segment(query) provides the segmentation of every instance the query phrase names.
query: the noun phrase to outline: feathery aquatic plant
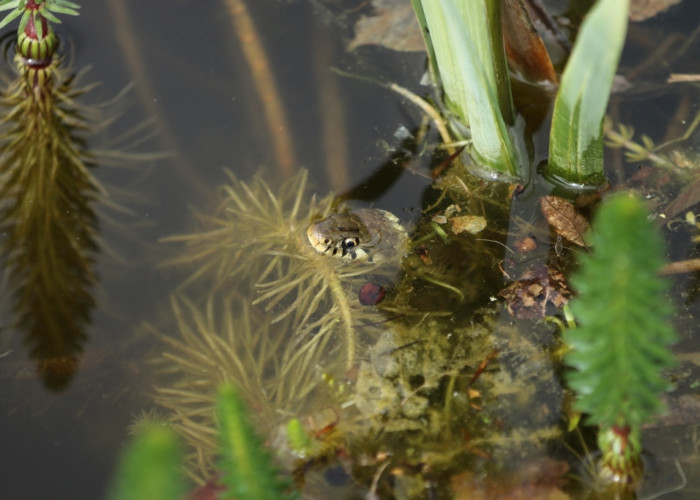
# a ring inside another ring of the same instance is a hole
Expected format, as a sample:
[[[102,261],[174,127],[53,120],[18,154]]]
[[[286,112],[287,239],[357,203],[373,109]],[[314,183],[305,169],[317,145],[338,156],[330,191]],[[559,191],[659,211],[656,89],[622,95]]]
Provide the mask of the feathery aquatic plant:
[[[70,379],[77,366],[94,302],[92,292],[97,280],[92,267],[96,250],[97,219],[92,207],[100,189],[89,171],[95,160],[86,147],[84,135],[90,128],[75,100],[87,89],[75,89],[75,76],[63,76],[55,54],[58,44],[48,20],[58,21],[51,12],[75,14],[77,6],[66,1],[28,1],[0,2],[0,10],[14,9],[2,23],[22,14],[15,60],[18,76],[1,94],[0,106],[4,111],[0,129],[0,231],[4,234],[2,263],[15,299],[16,322],[25,335],[47,386],[55,389],[62,388]]]
[[[232,384],[226,382],[216,392],[217,421],[215,439],[219,453],[215,490],[224,489],[217,497],[223,499],[251,500],[268,499],[273,500],[295,499],[300,497],[293,489],[290,482],[279,475],[269,453],[258,436],[248,417],[248,409]],[[107,500],[130,500],[137,499],[160,500],[181,500],[185,493],[184,483],[180,468],[180,452],[177,438],[171,428],[150,422],[143,425],[124,453],[107,496]],[[215,480],[213,475],[208,484],[213,485]]]
[[[604,203],[596,217],[590,239],[594,252],[582,258],[581,270],[571,281],[580,294],[570,307],[580,326],[566,332],[565,341],[572,347],[565,359],[569,366],[576,369],[568,374],[569,384],[578,394],[577,409],[589,414],[588,422],[600,426],[598,441],[603,455],[599,467],[602,477],[611,482],[629,484],[641,478],[641,427],[664,409],[658,394],[670,387],[660,372],[674,364],[673,355],[667,346],[675,341],[675,334],[669,322],[672,308],[666,296],[667,284],[657,274],[663,262],[662,240],[649,223],[642,202],[633,196],[622,194],[614,197]]]
[[[173,296],[171,304],[181,339],[155,332],[167,347],[159,363],[165,372],[172,375],[170,384],[157,387],[155,401],[170,411],[170,423],[189,445],[187,458],[188,472],[195,482],[201,483],[213,473],[216,444],[214,412],[214,400],[217,388],[224,383],[231,382],[236,384],[243,400],[258,410],[257,420],[260,428],[269,430],[278,418],[277,412],[292,413],[299,411],[321,381],[316,372],[322,363],[320,356],[324,349],[295,349],[289,343],[289,319],[271,326],[269,316],[239,300],[228,297],[220,298],[210,297],[201,308],[183,296]]]
[[[314,342],[338,329],[342,332],[345,342],[346,366],[349,370],[354,364],[356,345],[355,323],[364,312],[352,306],[358,300],[350,297],[348,287],[370,273],[384,272],[377,263],[366,261],[345,265],[337,259],[322,255],[312,248],[304,232],[313,221],[329,216],[334,211],[335,199],[332,195],[319,200],[310,194],[307,185],[307,171],[301,170],[275,193],[260,174],[248,183],[240,181],[228,172],[231,183],[221,189],[222,201],[214,216],[199,216],[205,227],[203,231],[168,239],[185,243],[184,256],[173,261],[196,266],[185,285],[200,283],[208,290],[225,288],[231,294],[254,295],[253,304],[260,304],[274,314],[273,323],[292,316],[292,328],[297,341],[303,343],[313,337]]]

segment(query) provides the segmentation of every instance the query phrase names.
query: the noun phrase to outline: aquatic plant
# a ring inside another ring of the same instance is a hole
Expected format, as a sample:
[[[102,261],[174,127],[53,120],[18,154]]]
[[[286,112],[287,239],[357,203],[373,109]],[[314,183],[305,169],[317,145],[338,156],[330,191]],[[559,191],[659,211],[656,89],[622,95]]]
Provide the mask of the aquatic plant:
[[[556,75],[545,49],[522,3],[517,1],[459,2],[455,0],[412,0],[431,62],[434,79],[443,86],[445,106],[452,115],[452,130],[459,139],[469,138],[472,143],[468,150],[475,164],[475,172],[491,177],[526,177],[527,156],[522,128],[516,126],[504,43],[510,55],[517,55],[518,43],[531,51],[525,57],[538,63],[532,72],[533,81],[548,80],[550,84],[556,84]],[[597,185],[603,180],[602,127],[606,107],[625,36],[629,1],[599,0],[591,10],[581,28],[558,89],[550,135],[550,155],[548,169],[551,174],[571,183]],[[518,40],[529,36],[536,40]]]
[[[550,134],[549,157],[547,168],[549,173],[572,183],[595,186],[603,183],[605,179],[603,171],[603,125],[605,113],[614,78],[624,43],[628,20],[629,0],[598,0],[584,19],[571,55],[567,63],[555,101]]]
[[[75,3],[65,0],[0,0],[0,11],[11,10],[0,22],[0,28],[5,26],[14,19],[21,16],[18,28],[18,36],[25,32],[32,38],[30,31],[35,34],[34,40],[42,40],[46,38],[54,36],[48,22],[61,23],[59,18],[54,14],[78,15],[78,10],[81,7]]]
[[[473,147],[471,151],[478,169],[483,169],[486,174],[496,174],[510,178],[519,177],[521,166],[525,161],[524,152],[513,138],[509,129],[514,123],[514,115],[500,26],[500,2],[456,2],[452,0],[434,1],[412,0],[412,4],[419,20],[424,28],[423,33],[429,53],[432,57],[431,64],[445,89],[445,99],[459,124],[453,123],[452,129],[459,137],[464,138],[464,128],[468,126]]]
[[[285,490],[290,489],[290,484],[280,478],[272,464],[271,458],[248,419],[247,409],[238,395],[233,385],[227,384],[219,389],[217,399],[217,414],[219,425],[220,458],[217,463],[221,476],[220,483],[226,487],[225,496],[242,500],[300,498],[296,493],[286,495]]]
[[[185,493],[185,487],[180,468],[179,448],[176,435],[170,428],[151,424],[144,427],[132,441],[122,456],[110,490],[107,495],[107,500],[131,500],[138,499],[161,500],[175,500],[183,498]]]
[[[213,473],[216,447],[215,431],[214,400],[217,388],[227,382],[235,383],[244,401],[257,410],[256,420],[260,429],[269,430],[277,421],[280,413],[296,413],[306,404],[309,397],[322,381],[317,372],[318,368],[323,365],[320,355],[324,349],[303,348],[295,349],[289,343],[289,319],[271,326],[270,316],[241,300],[228,297],[209,297],[203,306],[197,306],[184,296],[172,296],[171,305],[181,339],[148,328],[166,345],[162,359],[156,361],[169,383],[161,383],[156,389],[155,402],[169,410],[168,420],[188,444],[187,461],[189,474],[198,484]]]
[[[76,75],[63,75],[56,53],[58,41],[48,21],[58,22],[52,13],[77,14],[77,5],[61,1],[29,1],[2,1],[0,10],[14,9],[0,24],[22,15],[14,62],[18,75],[3,91],[0,100],[3,116],[0,126],[0,228],[6,236],[3,240],[3,264],[15,303],[16,324],[25,332],[27,344],[31,345],[31,356],[38,361],[39,370],[47,386],[56,389],[64,387],[75,371],[94,303],[92,292],[97,280],[92,267],[96,250],[97,219],[92,207],[101,190],[89,171],[96,161],[87,148],[84,135],[91,129],[83,109],[75,101],[87,88],[76,88]]]
[[[644,205],[635,196],[619,194],[604,202],[596,217],[590,239],[594,252],[581,258],[581,269],[571,280],[579,295],[570,306],[579,326],[565,332],[564,339],[571,349],[565,356],[566,364],[574,369],[567,374],[567,381],[577,394],[576,408],[588,414],[588,422],[599,426],[598,441],[602,454],[599,466],[600,474],[606,481],[628,485],[641,479],[641,427],[664,409],[659,393],[668,389],[669,385],[661,371],[675,364],[668,346],[677,339],[669,321],[672,309],[666,296],[667,284],[657,274],[663,263],[663,247],[660,237],[648,222]]]
[[[358,301],[349,291],[371,275],[396,273],[396,268],[368,260],[345,264],[341,260],[320,254],[309,244],[305,229],[312,223],[333,213],[337,201],[332,194],[318,200],[307,187],[307,172],[302,170],[274,192],[262,176],[258,174],[248,183],[239,180],[232,174],[227,172],[231,184],[221,187],[221,201],[213,216],[197,215],[204,226],[202,231],[166,239],[186,244],[184,254],[171,262],[189,265],[195,269],[182,286],[203,286],[210,290],[224,289],[225,294],[254,296],[253,304],[260,304],[274,315],[273,324],[291,316],[295,342],[327,342],[326,336],[338,330],[342,333],[345,344],[346,368],[350,369],[354,363],[357,339],[354,326],[365,312],[355,305]]]
[[[299,498],[296,491],[291,490],[291,483],[279,476],[270,456],[249,420],[248,409],[233,385],[226,383],[216,390],[217,424],[212,427],[220,456],[217,462],[217,474],[211,478],[207,486],[218,492],[217,498],[242,500],[277,499],[281,500]],[[129,500],[138,499],[161,500],[180,500],[185,494],[184,480],[180,466],[180,449],[176,435],[169,426],[147,423],[141,427],[123,455],[107,496],[107,500]]]

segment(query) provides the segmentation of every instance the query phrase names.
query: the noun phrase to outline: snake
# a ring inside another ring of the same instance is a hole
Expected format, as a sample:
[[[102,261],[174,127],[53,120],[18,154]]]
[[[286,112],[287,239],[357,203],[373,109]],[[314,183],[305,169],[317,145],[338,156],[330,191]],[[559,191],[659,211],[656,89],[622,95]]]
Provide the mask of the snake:
[[[397,217],[388,211],[374,208],[361,208],[354,211],[348,211],[336,213],[313,223],[308,227],[306,233],[310,244],[319,253],[337,258],[346,263],[356,261],[369,261],[377,263],[399,256],[407,238],[407,233]]]

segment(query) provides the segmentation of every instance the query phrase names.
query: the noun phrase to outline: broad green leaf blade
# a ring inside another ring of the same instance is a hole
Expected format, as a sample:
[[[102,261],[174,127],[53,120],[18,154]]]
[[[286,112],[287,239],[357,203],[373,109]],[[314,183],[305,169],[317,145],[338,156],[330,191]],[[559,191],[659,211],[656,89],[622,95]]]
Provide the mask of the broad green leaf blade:
[[[571,183],[584,184],[599,184],[604,180],[603,159],[602,126],[613,80],[625,39],[628,18],[629,0],[598,0],[588,14],[583,23],[570,58],[565,69],[555,104],[550,135],[548,172]]]
[[[485,2],[457,2],[453,0],[423,1],[423,11],[428,25],[438,67],[448,103],[463,123],[469,125],[473,146],[472,154],[483,169],[492,173],[516,177],[519,171],[518,157],[501,112],[498,98],[496,74],[494,68],[494,56],[488,26],[488,12]]]

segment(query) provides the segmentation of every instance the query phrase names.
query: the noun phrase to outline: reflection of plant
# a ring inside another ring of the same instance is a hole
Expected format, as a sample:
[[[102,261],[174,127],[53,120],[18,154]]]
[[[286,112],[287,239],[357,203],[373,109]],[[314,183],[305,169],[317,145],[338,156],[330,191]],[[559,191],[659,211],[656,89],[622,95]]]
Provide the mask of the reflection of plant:
[[[656,275],[663,262],[662,242],[648,222],[643,204],[638,199],[625,195],[619,195],[604,203],[597,216],[590,239],[595,252],[582,259],[581,272],[571,280],[580,295],[570,307],[580,326],[566,332],[565,339],[572,349],[566,356],[566,363],[577,370],[569,374],[568,381],[578,395],[577,409],[589,414],[589,421],[600,426],[598,442],[603,454],[600,466],[601,474],[610,481],[626,484],[641,478],[641,427],[663,409],[659,394],[669,386],[660,372],[673,364],[673,356],[667,346],[675,340],[675,335],[668,321],[672,310],[665,295],[666,283]]]
[[[75,77],[65,77],[59,70],[55,52],[58,44],[47,20],[56,20],[50,11],[75,14],[74,5],[63,2],[38,2],[30,1],[2,2],[0,9],[16,8],[5,20],[23,12],[15,60],[19,75],[1,95],[0,105],[4,110],[0,133],[0,198],[0,227],[6,236],[3,240],[4,257],[3,264],[7,270],[9,283],[13,290],[18,324],[25,331],[32,348],[32,357],[40,361],[40,369],[48,386],[62,388],[74,372],[94,303],[91,291],[97,281],[92,268],[96,246],[97,219],[91,208],[100,190],[88,169],[95,164],[82,135],[90,128],[75,100],[84,89],[73,89]]]
[[[24,32],[28,26],[36,32],[37,38],[41,39],[46,35],[47,21],[58,23],[62,22],[54,14],[78,15],[79,5],[66,0],[0,0],[0,11],[12,9],[0,22],[0,29],[16,18],[21,16],[20,23],[18,27],[18,33]]]

